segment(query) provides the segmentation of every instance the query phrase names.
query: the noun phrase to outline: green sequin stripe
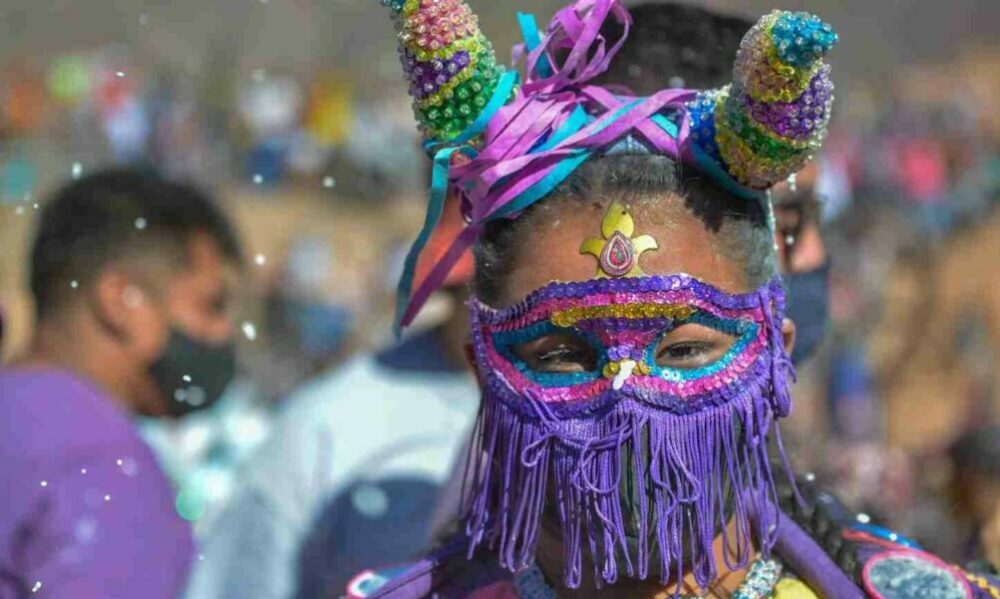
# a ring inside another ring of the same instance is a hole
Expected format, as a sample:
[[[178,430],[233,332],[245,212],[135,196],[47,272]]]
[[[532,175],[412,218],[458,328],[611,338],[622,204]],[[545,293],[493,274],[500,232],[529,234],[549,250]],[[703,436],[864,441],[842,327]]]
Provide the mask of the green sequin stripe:
[[[767,129],[755,121],[740,107],[732,106],[739,101],[734,99],[724,105],[717,105],[715,118],[717,123],[723,121],[737,135],[741,138],[756,155],[779,161],[786,161],[811,148],[809,141],[795,142],[782,137]]]
[[[740,183],[755,188],[766,186],[790,173],[799,171],[808,160],[809,154],[805,151],[799,152],[784,160],[777,160],[758,155],[722,120],[716,123],[716,141],[727,170]]]
[[[400,10],[400,15],[404,17],[409,17],[419,9],[420,4],[420,0],[406,0],[401,11]]]
[[[468,80],[460,83],[455,89],[450,101],[440,106],[435,106],[417,110],[418,119],[423,123],[432,138],[441,139],[453,138],[458,135],[474,122],[482,110],[489,102],[496,88],[502,69],[494,65],[491,70],[485,72],[480,69],[467,68],[471,75]]]

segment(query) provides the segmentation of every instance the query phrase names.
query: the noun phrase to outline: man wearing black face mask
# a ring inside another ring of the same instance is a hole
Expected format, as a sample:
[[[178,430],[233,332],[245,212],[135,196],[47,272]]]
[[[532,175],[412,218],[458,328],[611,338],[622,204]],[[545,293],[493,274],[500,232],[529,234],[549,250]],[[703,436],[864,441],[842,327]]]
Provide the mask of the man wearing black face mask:
[[[177,597],[185,586],[192,550],[190,530],[174,511],[172,490],[150,451],[132,427],[131,415],[175,417],[211,404],[222,393],[234,373],[233,328],[226,311],[229,288],[240,263],[239,245],[230,225],[209,199],[194,189],[136,172],[116,171],[96,174],[67,185],[44,207],[31,254],[30,287],[36,301],[37,328],[27,353],[0,373],[0,489],[0,596],[19,596],[34,591],[53,597]]]
[[[650,95],[666,87],[709,89],[726,85],[732,78],[732,56],[736,55],[743,36],[754,23],[741,17],[719,14],[699,7],[669,2],[636,4],[629,6],[633,21],[629,36],[607,71],[596,81],[604,85],[614,84],[623,85],[638,95]],[[814,163],[788,183],[779,184],[773,189],[779,257],[787,290],[787,316],[795,323],[797,332],[792,358],[797,365],[813,354],[825,335],[828,319],[828,285],[829,263],[820,231],[820,208],[814,193],[819,171]],[[618,39],[617,23],[607,23],[606,39]]]

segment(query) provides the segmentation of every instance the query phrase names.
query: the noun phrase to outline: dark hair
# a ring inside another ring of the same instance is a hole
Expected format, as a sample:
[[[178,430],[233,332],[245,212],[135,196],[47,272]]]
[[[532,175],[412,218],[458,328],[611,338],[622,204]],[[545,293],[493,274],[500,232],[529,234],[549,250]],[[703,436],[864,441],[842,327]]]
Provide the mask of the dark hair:
[[[739,17],[723,15],[698,7],[675,3],[642,3],[629,8],[633,21],[629,36],[605,73],[594,82],[601,84],[624,84],[638,95],[650,95],[667,87],[684,87],[694,89],[711,89],[728,84],[732,79],[733,66],[742,38],[753,25],[751,21]],[[601,31],[606,39],[619,39],[623,28],[610,18]]]
[[[971,471],[993,479],[1000,479],[1000,426],[988,426],[963,434],[949,449],[949,454],[956,469]]]
[[[110,170],[93,174],[68,184],[56,193],[43,209],[31,252],[30,288],[35,299],[37,316],[42,318],[60,306],[71,290],[72,280],[82,286],[96,277],[109,262],[125,257],[134,258],[148,254],[162,256],[182,263],[187,257],[187,243],[193,234],[204,233],[214,240],[225,257],[237,264],[241,263],[241,251],[237,237],[227,219],[208,196],[191,186],[166,180],[154,174],[133,170]]]
[[[515,220],[500,219],[487,224],[475,247],[476,269],[474,288],[477,296],[487,303],[498,305],[502,302],[504,285],[518,262],[518,248],[537,220],[566,202],[598,202],[605,206],[616,200],[633,203],[662,201],[667,194],[676,194],[682,198],[687,209],[711,231],[717,233],[718,251],[743,267],[748,283],[754,287],[762,285],[776,273],[773,238],[768,227],[766,214],[760,203],[735,196],[723,189],[708,177],[692,172],[682,172],[676,161],[666,156],[621,153],[595,157],[585,163],[548,197],[530,207]]]

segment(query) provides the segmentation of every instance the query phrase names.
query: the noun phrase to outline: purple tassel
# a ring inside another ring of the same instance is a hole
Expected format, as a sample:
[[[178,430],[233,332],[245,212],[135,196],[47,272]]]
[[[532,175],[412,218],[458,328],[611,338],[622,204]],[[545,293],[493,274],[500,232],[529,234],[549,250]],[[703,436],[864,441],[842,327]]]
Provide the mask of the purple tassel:
[[[662,583],[678,579],[688,567],[703,587],[719,574],[712,552],[713,541],[720,530],[736,555],[726,555],[726,566],[736,570],[750,560],[751,534],[756,533],[757,548],[767,557],[774,542],[777,516],[772,507],[776,496],[766,442],[775,414],[774,391],[788,383],[783,369],[772,369],[769,359],[758,361],[749,385],[745,380],[726,388],[713,406],[697,413],[681,415],[652,407],[647,393],[626,387],[619,401],[599,414],[557,420],[543,402],[515,394],[496,372],[487,375],[487,395],[479,417],[470,485],[465,514],[471,552],[482,543],[496,550],[502,566],[516,572],[532,565],[540,527],[548,497],[555,498],[565,554],[565,584],[574,589],[581,585],[584,546],[593,558],[597,583],[613,584],[620,574],[646,579],[652,552],[647,539],[653,537]],[[625,478],[634,486],[632,494],[621,493]],[[632,532],[636,551],[630,550],[628,530]],[[733,534],[726,529],[731,520],[736,525]],[[634,512],[638,516],[633,526],[628,524]]]

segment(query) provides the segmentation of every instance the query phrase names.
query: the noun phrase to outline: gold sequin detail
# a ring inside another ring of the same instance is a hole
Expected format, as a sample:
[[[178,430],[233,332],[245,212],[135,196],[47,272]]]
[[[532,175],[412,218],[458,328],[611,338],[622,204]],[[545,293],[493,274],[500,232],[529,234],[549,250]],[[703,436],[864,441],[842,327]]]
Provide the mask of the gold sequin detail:
[[[993,599],[1000,599],[1000,589],[994,586],[986,578],[968,572],[964,572],[965,575],[970,582],[989,594]]]
[[[609,318],[624,318],[628,319],[651,318],[666,318],[678,320],[685,320],[689,318],[697,311],[693,308],[685,305],[639,303],[633,304],[598,306],[580,306],[553,313],[550,319],[553,324],[559,327],[571,327],[581,320]]]
[[[621,371],[621,365],[622,361],[613,361],[607,363],[604,367],[602,373],[605,378],[615,378]],[[635,367],[633,373],[638,375],[647,376],[651,374],[651,368],[645,361],[639,361]]]

